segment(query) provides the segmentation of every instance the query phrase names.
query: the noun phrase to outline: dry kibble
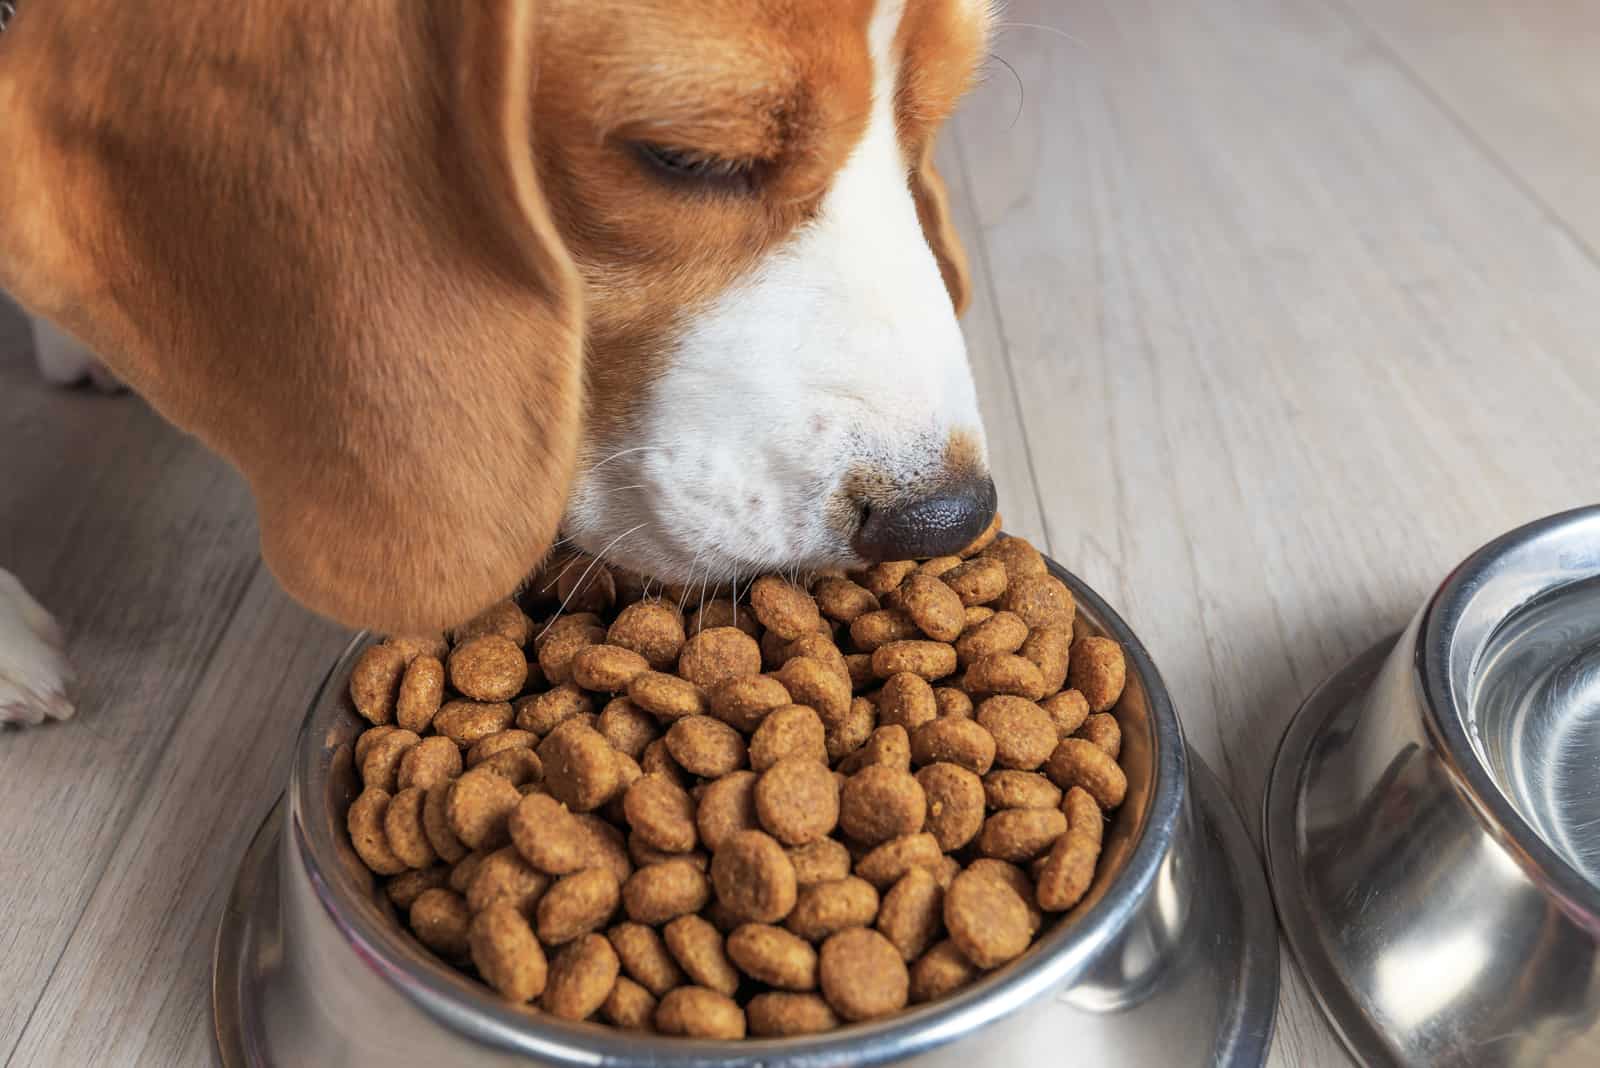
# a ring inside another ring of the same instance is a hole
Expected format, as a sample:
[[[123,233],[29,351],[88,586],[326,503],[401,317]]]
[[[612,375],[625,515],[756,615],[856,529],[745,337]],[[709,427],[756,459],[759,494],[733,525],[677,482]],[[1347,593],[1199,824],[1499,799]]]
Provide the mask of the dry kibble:
[[[627,841],[627,852],[635,867],[639,868],[666,862],[675,859],[687,859],[703,872],[709,870],[709,856],[702,851],[674,852],[662,850],[652,845],[636,834],[629,834]]]
[[[448,655],[449,645],[440,634],[427,635],[393,636],[385,640],[384,645],[401,652],[404,663],[408,665],[418,655],[428,655],[441,660]]]
[[[927,637],[942,642],[951,642],[961,635],[964,625],[964,605],[955,591],[938,578],[927,574],[913,574],[906,579],[899,589],[903,608]]]
[[[564,722],[593,712],[593,702],[590,696],[569,681],[558,685],[544,693],[520,699],[515,706],[516,727],[542,737]]]
[[[941,580],[958,595],[964,606],[985,605],[999,598],[1007,591],[1007,577],[1005,568],[1001,561],[980,557],[969,560],[941,576]]]
[[[567,721],[551,732],[540,744],[538,754],[543,764],[545,786],[551,795],[578,813],[592,811],[610,799],[620,786],[620,769],[613,750],[601,734],[580,722]]]
[[[850,580],[842,577],[825,577],[817,581],[813,588],[813,594],[817,606],[823,615],[833,620],[848,624],[867,612],[878,610],[879,602],[870,591]]]
[[[447,663],[451,685],[466,697],[483,702],[508,701],[519,693],[527,679],[528,665],[526,658],[516,643],[497,634],[485,634],[459,643],[450,653]]]
[[[1105,811],[1121,805],[1126,793],[1127,783],[1126,776],[1114,758],[1090,741],[1080,738],[1068,738],[1059,742],[1046,765],[1046,772],[1054,783],[1065,790],[1077,785],[1087,791]]]
[[[840,1020],[823,998],[815,994],[771,991],[754,996],[745,1007],[750,1034],[760,1037],[785,1037],[828,1032],[840,1026]]]
[[[748,675],[725,680],[712,691],[709,704],[710,714],[743,733],[753,733],[772,710],[792,703],[790,693],[778,679],[763,675]]]
[[[943,929],[942,909],[944,892],[934,875],[925,869],[913,868],[901,877],[883,896],[876,923],[877,928],[894,946],[907,964],[913,963],[939,937]]]
[[[1070,830],[1056,840],[1039,874],[1036,889],[1036,900],[1039,907],[1050,912],[1064,911],[1073,907],[1083,898],[1092,883],[1100,851],[1100,841],[1090,835]]]
[[[1126,670],[1125,658],[1121,646],[1113,640],[1099,637],[1084,637],[1073,643],[1068,677],[1072,687],[1083,694],[1091,712],[1102,713],[1112,708],[1120,697],[1125,684]]]
[[[911,737],[911,751],[913,763],[919,767],[942,761],[957,764],[981,775],[989,771],[995,759],[995,741],[989,733],[973,719],[944,717],[927,724],[917,730]]]
[[[816,712],[806,705],[790,704],[773,709],[754,732],[748,747],[750,767],[757,772],[762,772],[788,757],[798,757],[813,761],[825,766],[828,760],[824,726]]]
[[[652,927],[636,922],[625,922],[612,928],[607,935],[625,972],[651,994],[658,998],[671,989],[684,983],[684,975],[660,936]]]
[[[932,946],[910,969],[910,1001],[918,1004],[944,997],[973,982],[982,973],[962,953],[952,940],[947,939]]]
[[[728,935],[724,951],[735,966],[751,978],[777,989],[798,992],[814,990],[817,985],[818,954],[808,942],[785,929],[767,924],[743,924]]]
[[[662,998],[655,1015],[656,1029],[664,1034],[701,1038],[729,1040],[743,1038],[746,1030],[744,1012],[732,998],[702,987],[685,986],[675,989]]]
[[[548,794],[535,793],[521,798],[508,820],[509,834],[518,853],[537,869],[555,875],[569,874],[593,865],[595,858],[592,854],[594,842],[588,829],[560,802]]]
[[[792,756],[779,761],[766,770],[756,782],[754,794],[756,816],[765,830],[784,845],[799,846],[823,838],[839,821],[839,788],[826,764],[805,756]]]
[[[863,697],[854,697],[844,719],[826,728],[825,743],[830,761],[839,761],[866,744],[874,730],[876,722],[876,709],[873,700]]]
[[[564,627],[558,631],[553,630],[543,639],[535,639],[538,666],[550,684],[559,685],[572,681],[572,664],[577,654],[585,648],[602,642],[605,638],[605,631],[597,625],[586,623]]]
[[[476,866],[465,895],[468,907],[475,913],[494,904],[509,904],[531,920],[538,902],[550,885],[550,876],[531,868],[515,849],[506,847],[485,855]]]
[[[366,756],[379,740],[395,733],[398,728],[388,725],[382,725],[365,729],[356,737],[352,751],[354,766],[359,771],[363,764]]]
[[[707,691],[728,678],[758,674],[761,669],[760,647],[755,639],[735,627],[720,627],[702,631],[687,640],[680,655],[678,669],[684,679]]]
[[[625,976],[619,976],[600,1010],[601,1016],[619,1029],[637,1031],[650,1031],[653,1027],[653,1020],[658,1004],[657,999],[644,987]]]
[[[395,705],[395,719],[399,727],[419,733],[427,729],[441,705],[445,678],[444,664],[432,655],[418,655],[407,666],[400,682]]]
[[[925,829],[936,838],[941,849],[947,852],[954,852],[973,840],[981,830],[985,816],[985,783],[970,769],[948,762],[936,762],[923,767],[917,774],[917,781],[922,786],[927,802],[927,817]]]
[[[350,804],[346,820],[348,832],[357,855],[370,870],[380,875],[398,875],[410,866],[390,849],[385,830],[385,817],[392,800],[388,792],[378,787],[369,786]]]
[[[909,732],[938,717],[938,707],[933,688],[925,678],[909,672],[901,672],[886,679],[876,698],[879,725],[899,725]]]
[[[476,637],[492,634],[505,638],[520,647],[527,645],[533,633],[532,621],[515,602],[507,600],[497,603],[455,630],[452,636],[455,642],[460,643]]]
[[[711,876],[719,901],[735,914],[753,922],[773,923],[783,919],[795,905],[797,889],[793,865],[776,839],[761,831],[740,831],[728,838],[713,854]]]
[[[937,578],[959,566],[962,562],[962,557],[955,555],[934,557],[920,563],[913,575],[918,576],[929,576]]]
[[[839,800],[839,826],[848,837],[864,845],[873,845],[915,833],[922,829],[927,811],[925,794],[917,779],[910,772],[872,764],[847,779]]]
[[[853,775],[867,767],[876,765],[904,772],[910,770],[910,750],[909,735],[904,727],[897,725],[878,727],[865,744],[839,763],[836,770],[847,776]]]
[[[786,851],[795,869],[797,885],[803,894],[804,888],[816,883],[831,881],[845,878],[849,873],[852,860],[848,850],[842,843],[830,838],[820,838],[804,845],[792,847]]]
[[[393,719],[395,699],[407,663],[404,650],[391,645],[381,644],[368,647],[356,662],[349,679],[349,696],[358,713],[369,722],[375,725],[387,724]]]
[[[706,875],[690,860],[681,858],[641,868],[634,872],[623,887],[623,903],[628,916],[635,922],[655,925],[701,910],[710,898],[710,884]]]
[[[1021,618],[1010,612],[998,612],[968,628],[954,643],[959,665],[967,666],[988,656],[1001,653],[1014,653],[1023,647],[1029,636],[1028,628]]]
[[[441,783],[447,783],[462,772],[462,760],[460,748],[447,738],[431,735],[405,751],[401,757],[396,778],[400,790],[415,787],[427,790]]]
[[[565,607],[573,611],[606,612],[616,603],[616,584],[610,570],[593,558],[580,554],[559,575],[556,582],[556,593]]]
[[[676,762],[671,756],[663,737],[652,742],[647,746],[639,759],[639,763],[642,773],[663,775],[681,787],[686,788],[689,784],[689,776]]]
[[[713,924],[697,915],[684,915],[667,924],[663,930],[665,943],[679,966],[695,984],[728,996],[734,995],[740,984],[738,972],[727,956],[724,937]]]
[[[563,948],[549,964],[547,983],[540,1003],[544,1010],[557,1018],[582,1021],[597,1012],[606,1001],[619,977],[620,965],[616,954],[604,936],[592,933],[580,937]]]
[[[450,785],[446,798],[446,815],[449,828],[464,845],[475,850],[494,850],[505,844],[509,839],[507,824],[510,814],[523,799],[515,786],[502,777],[483,769],[475,769],[458,778]]]
[[[394,795],[385,809],[383,830],[391,852],[410,868],[419,869],[429,867],[437,858],[426,835],[423,816],[427,792],[420,787],[409,787]]]
[[[647,746],[662,734],[655,718],[627,697],[618,697],[609,702],[601,713],[596,728],[614,749],[637,761],[641,758]]]
[[[396,907],[403,910],[409,909],[416,899],[426,890],[447,887],[451,868],[444,864],[435,864],[425,868],[407,871],[391,878],[385,884],[385,894]]]
[[[696,822],[701,842],[714,853],[726,840],[739,831],[759,829],[760,823],[756,808],[754,791],[759,778],[753,771],[736,771],[707,785],[699,800],[696,813]]]
[[[679,677],[652,671],[640,674],[633,679],[628,688],[628,696],[637,706],[664,722],[671,722],[689,716],[704,714],[708,706],[706,696],[699,686]]]
[[[811,657],[797,656],[787,661],[777,672],[777,677],[796,704],[806,705],[814,709],[824,725],[833,725],[842,720],[848,713],[852,697],[847,680],[828,665]]]
[[[1115,759],[1120,755],[1122,736],[1120,726],[1114,716],[1108,713],[1096,713],[1087,717],[1076,735],[1090,741]]]
[[[461,895],[444,887],[424,889],[409,905],[408,919],[413,932],[420,941],[432,951],[452,962],[461,963],[470,958],[469,933],[473,913]]]
[[[520,788],[536,786],[542,781],[542,763],[534,751],[526,748],[511,748],[496,753],[480,762],[478,767],[498,774]]]
[[[721,721],[705,715],[694,715],[675,721],[666,733],[666,745],[674,760],[687,771],[708,778],[724,776],[744,766],[747,758],[746,744],[738,732]]]
[[[1024,657],[1013,654],[991,654],[973,663],[967,670],[965,678],[967,692],[974,697],[999,694],[1019,696],[1031,701],[1042,699],[1046,694],[1043,676],[1038,667]]]
[[[620,829],[593,813],[579,813],[574,816],[588,833],[590,862],[588,866],[605,868],[612,872],[619,884],[625,883],[634,870],[629,859],[624,835]]]
[[[809,884],[800,889],[795,906],[785,921],[785,929],[808,941],[818,944],[836,932],[854,927],[870,926],[877,916],[880,900],[878,890],[870,883],[858,877],[845,875],[835,879]]]
[[[905,560],[884,562],[871,566],[859,575],[861,585],[874,595],[880,598],[891,591],[898,589],[907,577],[918,569],[915,561]]]
[[[458,862],[453,865],[449,879],[449,887],[457,893],[465,895],[478,868],[487,854],[480,851],[474,851],[467,854]]]
[[[991,772],[983,778],[983,788],[988,806],[995,810],[1019,808],[1057,808],[1062,802],[1062,791],[1043,775],[1035,772],[1012,770],[1000,770]]]
[[[1062,812],[1054,808],[1005,809],[988,817],[977,841],[978,850],[985,856],[1016,862],[1028,861],[1046,851],[1067,829],[1067,820]]]
[[[607,868],[590,868],[561,878],[546,890],[537,902],[536,925],[539,940],[546,946],[559,945],[603,926],[616,910],[621,898],[621,891],[614,873]]]
[[[521,748],[531,750],[539,741],[539,737],[526,729],[510,728],[485,737],[473,745],[467,752],[465,762],[467,768],[475,767],[486,759],[506,750]]]
[[[446,702],[434,716],[432,726],[437,734],[448,738],[464,751],[487,737],[511,727],[516,716],[512,707],[508,702],[482,702],[471,700],[452,700]]]
[[[908,614],[899,609],[881,609],[861,614],[850,625],[850,634],[853,644],[863,652],[873,652],[881,646],[894,641],[914,639],[920,635],[920,630]]]
[[[1070,592],[1060,580],[1047,574],[1027,577],[1008,583],[1006,590],[997,603],[998,609],[1014,612],[1031,628],[1055,625],[1071,629],[1075,616],[1075,602]]]
[[[979,857],[971,862],[965,870],[974,874],[997,879],[1009,886],[1024,904],[1027,911],[1030,935],[1036,935],[1043,923],[1043,913],[1033,901],[1033,883],[1028,874],[1018,865],[997,858]]]
[[[598,629],[601,633],[601,637],[594,640],[603,640],[604,629],[597,614],[589,612],[569,612],[554,616],[541,628],[536,630],[531,640],[536,653],[546,645],[568,634],[579,632],[591,632]]]
[[[1005,568],[1009,583],[1015,583],[1023,579],[1048,575],[1048,568],[1042,554],[1025,539],[1017,537],[1003,537],[993,542],[982,554],[986,558],[999,560]]]
[[[749,593],[751,606],[759,622],[771,632],[788,641],[792,641],[806,634],[815,633],[820,622],[818,606],[810,594],[774,576],[763,576],[754,582]]]
[[[469,930],[470,957],[482,978],[506,999],[519,1003],[531,1001],[542,993],[547,981],[548,965],[539,941],[534,935],[525,917],[510,905],[496,905],[477,913],[472,919]]]
[[[872,667],[875,673],[885,679],[902,672],[908,672],[929,681],[938,680],[954,673],[957,667],[957,657],[953,647],[945,643],[921,640],[889,641],[873,651]]]
[[[1003,524],[1001,513],[997,510],[986,528],[971,543],[957,552],[960,557],[965,558],[978,554],[992,544],[998,536]]]
[[[1018,650],[1019,654],[1039,668],[1047,695],[1056,693],[1064,684],[1068,674],[1072,636],[1069,628],[1057,625],[1034,628]]]
[[[1058,740],[1054,726],[1047,713],[1032,701],[1009,695],[998,695],[986,699],[978,706],[975,717],[978,724],[989,732],[995,743],[995,761],[1000,767],[1030,771],[1039,767],[1048,759]]]
[[[873,686],[878,680],[872,668],[870,653],[850,653],[843,657],[853,694],[858,693]]]
[[[639,601],[623,609],[607,631],[605,639],[608,644],[628,649],[644,657],[652,671],[662,672],[670,670],[676,662],[686,638],[684,623],[676,610],[658,601]]]
[[[997,614],[994,609],[985,605],[967,605],[964,611],[964,630],[970,630]]]
[[[448,798],[453,786],[453,780],[436,784],[428,789],[423,812],[424,829],[430,844],[441,860],[451,864],[457,864],[472,851],[456,837],[449,824],[447,812]]]
[[[952,716],[960,718],[970,718],[974,713],[974,704],[970,696],[958,689],[951,687],[938,687],[933,690],[939,717]]]
[[[912,868],[919,867],[935,870],[941,866],[944,856],[937,841],[931,833],[921,832],[884,842],[860,858],[855,865],[855,874],[881,890],[886,889]]]
[[[624,809],[627,821],[633,832],[653,847],[671,853],[684,853],[693,849],[697,841],[694,803],[688,794],[664,776],[644,775],[629,787],[624,798]]]
[[[852,684],[848,664],[831,635],[810,634],[785,644],[783,651],[783,664],[797,657],[807,657],[816,660],[832,670],[848,686]]]
[[[728,599],[713,599],[708,601],[694,613],[686,624],[686,634],[693,636],[703,631],[723,627],[735,627],[753,638],[759,637],[761,628],[752,611],[745,605],[734,606]]]
[[[1060,807],[1067,819],[1070,831],[1087,836],[1097,843],[1102,842],[1104,831],[1104,816],[1098,804],[1090,793],[1081,787],[1075,786],[1067,791]]]
[[[943,909],[944,922],[952,940],[970,962],[982,969],[998,967],[1020,955],[1028,946],[1031,936],[1026,902],[1010,886],[998,879],[979,873],[964,871],[955,878],[945,893]]]
[[[887,1015],[904,1008],[908,1001],[909,977],[904,961],[892,943],[877,931],[859,928],[842,931],[831,936],[822,944],[819,955],[818,973],[823,996],[831,1008],[845,1020],[858,1021]]]
[[[1058,740],[1069,737],[1076,733],[1090,713],[1088,702],[1080,692],[1074,689],[1068,689],[1046,698],[1039,703],[1050,717],[1056,728]]]
[[[364,787],[381,789],[391,793],[398,789],[398,775],[401,762],[407,752],[421,742],[419,736],[409,730],[397,729],[385,733],[366,748],[365,756],[361,764],[361,774]]]
[[[598,644],[585,647],[575,654],[571,663],[572,680],[585,690],[602,693],[617,693],[625,691],[634,678],[650,670],[650,665],[642,655],[630,649],[607,644]]]

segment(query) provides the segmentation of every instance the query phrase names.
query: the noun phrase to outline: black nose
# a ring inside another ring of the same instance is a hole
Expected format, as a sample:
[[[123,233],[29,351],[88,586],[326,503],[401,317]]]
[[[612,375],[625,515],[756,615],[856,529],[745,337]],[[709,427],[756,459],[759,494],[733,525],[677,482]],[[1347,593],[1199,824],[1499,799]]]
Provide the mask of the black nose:
[[[985,476],[946,485],[930,496],[882,507],[869,505],[853,544],[856,552],[868,561],[900,560],[953,554],[977,537],[989,524],[996,510],[997,496],[992,479]]]

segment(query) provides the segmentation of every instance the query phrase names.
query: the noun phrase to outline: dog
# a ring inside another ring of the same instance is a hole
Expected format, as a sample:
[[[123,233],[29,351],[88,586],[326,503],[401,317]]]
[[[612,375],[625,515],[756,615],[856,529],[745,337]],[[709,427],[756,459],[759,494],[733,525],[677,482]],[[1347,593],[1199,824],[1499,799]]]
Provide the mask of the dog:
[[[774,569],[841,567],[954,551],[991,522],[996,497],[958,316],[968,300],[968,270],[933,162],[934,138],[981,66],[994,17],[987,0],[377,0],[173,5],[151,0],[22,0],[0,44],[0,282],[38,320],[47,376],[125,384],[243,473],[257,502],[263,558],[291,597],[345,625],[402,633],[439,632],[509,594],[563,535],[587,553],[671,582],[729,582]],[[66,716],[68,668],[50,617],[11,579],[0,584],[0,720]]]

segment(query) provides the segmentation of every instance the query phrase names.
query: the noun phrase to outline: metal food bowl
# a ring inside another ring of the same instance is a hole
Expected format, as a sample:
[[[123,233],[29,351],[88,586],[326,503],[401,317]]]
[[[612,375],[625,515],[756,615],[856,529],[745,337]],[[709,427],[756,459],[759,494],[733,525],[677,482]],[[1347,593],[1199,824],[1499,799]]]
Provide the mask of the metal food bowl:
[[[1086,899],[1024,956],[953,996],[889,1018],[804,1038],[715,1042],[624,1032],[595,1024],[567,1023],[511,1006],[416,943],[347,842],[344,811],[359,790],[351,750],[361,726],[345,695],[348,671],[368,639],[358,638],[335,664],[314,699],[300,735],[287,792],[246,854],[219,931],[214,968],[214,1002],[219,1052],[228,1068],[551,1064],[701,1068],[738,1065],[861,1066],[894,1063],[952,1066],[1073,1063],[1206,1068],[1263,1064],[1272,1031],[1278,980],[1278,945],[1263,874],[1237,816],[1210,773],[1187,750],[1171,702],[1143,647],[1120,619],[1087,587],[1051,564],[1078,599],[1080,632],[1105,634],[1123,643],[1128,658],[1128,686],[1115,712],[1122,728],[1129,793],[1108,828],[1100,870]]]
[[[1401,635],[1358,658],[1308,699],[1285,736],[1268,788],[1265,821],[1270,877],[1286,934],[1326,1013],[1353,1055],[1364,1064],[1592,1068],[1600,1063],[1600,507],[1551,517],[1510,533],[1481,549],[1452,573]]]

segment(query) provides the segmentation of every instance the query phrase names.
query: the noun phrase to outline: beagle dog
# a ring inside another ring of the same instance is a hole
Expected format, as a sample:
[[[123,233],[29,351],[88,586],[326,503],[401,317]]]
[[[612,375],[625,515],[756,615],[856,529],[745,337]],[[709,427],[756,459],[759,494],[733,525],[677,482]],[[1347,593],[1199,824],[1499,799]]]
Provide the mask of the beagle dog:
[[[728,583],[772,569],[821,568],[953,551],[990,522],[996,501],[958,316],[967,300],[967,271],[932,161],[934,138],[986,55],[990,0],[239,0],[221,5],[157,0],[21,0],[0,48],[0,285],[43,321],[40,351],[56,379],[108,372],[237,467],[255,495],[263,557],[289,594],[334,621],[392,632],[439,631],[514,591],[562,534],[588,553],[675,583]],[[45,613],[7,575],[0,583],[0,720],[66,715],[58,637]]]

